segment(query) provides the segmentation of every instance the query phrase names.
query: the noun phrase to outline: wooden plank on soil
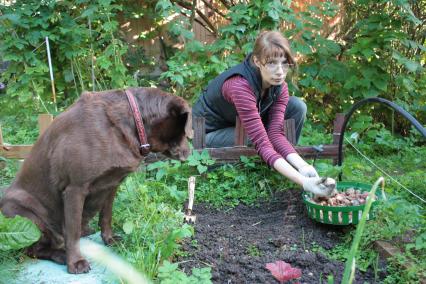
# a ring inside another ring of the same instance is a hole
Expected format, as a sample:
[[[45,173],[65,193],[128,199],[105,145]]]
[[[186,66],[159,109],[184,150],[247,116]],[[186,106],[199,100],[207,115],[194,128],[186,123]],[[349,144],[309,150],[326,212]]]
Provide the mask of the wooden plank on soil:
[[[33,145],[12,145],[10,146],[0,145],[0,156],[10,159],[25,159],[29,154],[31,150],[32,146]]]
[[[394,256],[401,253],[400,249],[392,245],[388,242],[382,241],[375,241],[375,246],[380,255],[386,259]]]
[[[395,256],[402,253],[402,251],[397,247],[386,241],[374,241],[374,246],[378,252],[381,257],[387,259]],[[414,264],[411,262],[405,262],[400,265],[402,265],[404,269],[410,269]],[[424,283],[426,282],[426,279],[422,279],[421,282]]]

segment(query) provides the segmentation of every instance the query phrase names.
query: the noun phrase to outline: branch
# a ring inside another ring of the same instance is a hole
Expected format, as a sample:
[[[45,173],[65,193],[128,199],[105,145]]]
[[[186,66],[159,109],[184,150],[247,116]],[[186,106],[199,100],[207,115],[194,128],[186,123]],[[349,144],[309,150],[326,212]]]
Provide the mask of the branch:
[[[226,15],[221,12],[211,4],[207,1],[206,0],[202,0],[203,3],[212,10],[221,16],[226,19],[228,19],[228,17],[226,17]]]
[[[191,10],[192,6],[192,3],[189,3],[182,0],[172,0],[171,2],[180,6],[188,10]]]
[[[203,22],[196,18],[194,18],[194,22],[197,22],[198,23],[209,32],[212,34],[214,34],[214,30],[211,30],[209,26],[208,26]],[[185,13],[181,12],[180,13],[181,15],[187,17],[187,15]]]
[[[199,9],[195,9],[198,15],[202,18],[205,23],[203,23],[195,18],[194,21],[198,22],[199,23],[204,27],[207,28],[206,25],[208,26],[208,30],[215,36],[217,36],[217,30],[213,24],[210,21],[207,16],[204,15]],[[179,5],[186,9],[191,10],[192,7],[191,4],[185,2],[180,0],[176,0],[178,1],[172,1],[174,2],[178,5]]]
[[[191,13],[190,20],[191,26],[193,26],[195,15],[196,6],[197,0],[193,0],[191,9]]]
[[[193,20],[198,23],[209,32],[214,35],[216,36],[217,35],[217,31],[215,30],[213,30],[207,25],[203,22],[199,20],[196,18]]]
[[[228,10],[232,7],[227,3],[226,2],[225,0],[219,0]]]
[[[209,20],[207,16],[206,16],[198,9],[196,9],[198,15],[204,20],[205,24],[207,24],[211,30],[212,30],[214,35],[217,36],[217,30],[214,26]]]

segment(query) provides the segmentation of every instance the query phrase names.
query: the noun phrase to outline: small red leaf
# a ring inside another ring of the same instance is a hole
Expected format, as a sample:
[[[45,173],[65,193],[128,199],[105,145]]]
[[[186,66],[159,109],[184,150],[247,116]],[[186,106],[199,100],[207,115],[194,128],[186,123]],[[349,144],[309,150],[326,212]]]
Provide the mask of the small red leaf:
[[[267,262],[266,267],[272,274],[280,283],[285,283],[283,282],[291,280],[293,279],[300,278],[302,274],[301,270],[297,268],[294,268],[289,264],[283,261],[277,261],[274,263],[268,263]]]

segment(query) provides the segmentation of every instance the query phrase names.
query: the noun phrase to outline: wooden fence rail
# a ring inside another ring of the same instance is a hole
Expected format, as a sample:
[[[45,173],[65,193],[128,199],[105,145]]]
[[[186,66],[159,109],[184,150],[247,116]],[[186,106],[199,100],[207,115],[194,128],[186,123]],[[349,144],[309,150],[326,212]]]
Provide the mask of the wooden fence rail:
[[[221,162],[228,162],[239,161],[240,156],[252,156],[257,155],[257,151],[252,147],[248,145],[248,140],[245,132],[241,125],[240,121],[237,117],[236,123],[235,142],[235,147],[210,148],[206,148],[205,135],[205,131],[204,118],[194,118],[193,122],[194,134],[193,142],[194,149],[200,152],[205,149],[207,150],[211,157]],[[344,120],[344,114],[337,114],[334,124],[333,137],[333,143],[328,145],[322,145],[322,151],[318,151],[318,147],[310,146],[295,146],[296,151],[305,158],[319,158],[336,159],[338,152],[338,143],[342,125]],[[0,127],[0,156],[10,159],[25,159],[29,154],[33,145],[12,145],[6,144],[2,135],[1,125]],[[53,120],[53,116],[49,114],[40,114],[38,119],[39,137],[49,126]],[[294,120],[287,120],[284,129],[287,139],[294,145],[296,140],[295,133],[295,127]],[[147,156],[146,162],[153,162],[157,160],[164,159],[164,156],[157,154]]]
[[[0,125],[0,156],[5,158],[12,159],[25,159],[29,154],[31,150],[33,145],[10,145],[5,142],[2,134],[2,130]],[[38,120],[39,136],[46,130],[53,120],[53,116],[49,114],[39,114]]]
[[[230,162],[233,161],[239,161],[241,156],[252,156],[257,155],[257,151],[252,147],[248,145],[248,141],[246,133],[242,126],[238,117],[236,118],[235,141],[233,147],[211,148],[206,148],[204,118],[200,117],[195,117],[193,120],[194,136],[193,143],[194,149],[201,151],[205,149],[209,152],[210,156],[220,161]],[[317,146],[294,146],[295,150],[304,158],[324,158],[331,159],[335,162],[338,155],[338,143],[344,119],[344,114],[338,113],[336,116],[333,126],[333,142],[332,144]],[[296,140],[295,121],[292,119],[287,119],[283,130],[288,140],[291,144],[296,145]]]

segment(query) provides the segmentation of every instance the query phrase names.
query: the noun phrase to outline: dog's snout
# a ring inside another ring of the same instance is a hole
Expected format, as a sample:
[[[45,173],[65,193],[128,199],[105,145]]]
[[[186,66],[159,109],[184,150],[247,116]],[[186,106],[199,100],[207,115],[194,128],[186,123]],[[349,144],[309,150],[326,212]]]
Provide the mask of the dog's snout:
[[[190,152],[189,148],[185,149],[184,148],[181,152],[180,150],[180,154],[179,157],[180,161],[184,161],[187,160],[188,156],[189,158]]]

